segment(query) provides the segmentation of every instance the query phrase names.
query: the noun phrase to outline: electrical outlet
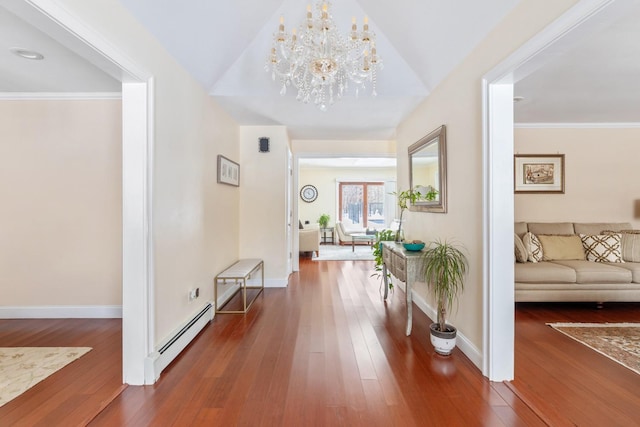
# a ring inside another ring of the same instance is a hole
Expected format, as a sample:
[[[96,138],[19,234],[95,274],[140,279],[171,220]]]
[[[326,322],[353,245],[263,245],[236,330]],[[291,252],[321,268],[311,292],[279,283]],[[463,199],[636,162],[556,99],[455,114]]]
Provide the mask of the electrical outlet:
[[[199,296],[199,288],[196,288],[189,291],[189,296],[188,294],[189,301],[193,301],[193,300],[198,298]]]

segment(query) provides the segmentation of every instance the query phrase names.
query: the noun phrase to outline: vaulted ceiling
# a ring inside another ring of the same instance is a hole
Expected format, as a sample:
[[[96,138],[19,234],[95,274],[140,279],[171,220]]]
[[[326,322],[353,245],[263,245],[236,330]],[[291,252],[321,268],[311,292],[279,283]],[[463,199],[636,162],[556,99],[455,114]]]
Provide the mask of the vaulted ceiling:
[[[281,97],[279,87],[265,70],[265,64],[279,17],[283,16],[288,29],[302,23],[307,3],[299,0],[240,0],[232,1],[192,0],[185,2],[146,0],[119,0],[159,41],[174,58],[242,125],[285,125],[293,139],[388,139],[394,137],[396,127],[473,49],[517,4],[519,0],[464,0],[452,1],[430,0],[340,0],[331,5],[335,23],[344,31],[349,29],[352,17],[369,17],[371,27],[377,35],[378,52],[384,61],[384,68],[378,75],[378,97],[350,94],[323,112],[313,105],[297,102],[293,90]],[[625,14],[598,26],[572,45],[571,50],[548,60],[544,66],[516,83],[515,92],[525,98],[515,106],[516,122],[640,122],[640,42],[640,3]],[[40,30],[39,24],[16,12],[19,0],[0,0],[0,92],[118,92],[120,84],[67,43]],[[46,56],[44,61],[28,61],[13,55],[8,49],[15,46],[40,51]]]

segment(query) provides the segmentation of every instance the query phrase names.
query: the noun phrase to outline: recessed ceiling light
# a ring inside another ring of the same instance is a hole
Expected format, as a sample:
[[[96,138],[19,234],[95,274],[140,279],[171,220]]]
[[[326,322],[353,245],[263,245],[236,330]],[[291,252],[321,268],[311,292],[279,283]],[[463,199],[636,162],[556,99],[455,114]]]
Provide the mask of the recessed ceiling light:
[[[43,55],[35,51],[30,50],[21,48],[14,47],[9,49],[12,53],[23,58],[33,60],[40,60],[45,59]]]
[[[514,96],[513,98],[513,102],[516,103],[521,101],[525,99],[524,96]]]

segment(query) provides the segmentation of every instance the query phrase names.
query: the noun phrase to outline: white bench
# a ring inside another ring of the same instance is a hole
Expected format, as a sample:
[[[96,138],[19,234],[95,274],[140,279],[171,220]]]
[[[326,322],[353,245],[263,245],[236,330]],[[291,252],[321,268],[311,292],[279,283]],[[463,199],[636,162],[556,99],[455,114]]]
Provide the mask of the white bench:
[[[253,302],[264,289],[264,265],[262,259],[241,259],[217,275],[214,280],[214,289],[215,313],[221,313],[242,314],[247,312]],[[239,287],[219,305],[218,302],[218,286],[221,284],[226,285],[230,282]],[[221,310],[238,292],[242,293],[243,310]],[[248,286],[247,281],[259,270],[261,270],[261,282],[260,286]],[[247,302],[247,289],[260,289],[252,298]]]

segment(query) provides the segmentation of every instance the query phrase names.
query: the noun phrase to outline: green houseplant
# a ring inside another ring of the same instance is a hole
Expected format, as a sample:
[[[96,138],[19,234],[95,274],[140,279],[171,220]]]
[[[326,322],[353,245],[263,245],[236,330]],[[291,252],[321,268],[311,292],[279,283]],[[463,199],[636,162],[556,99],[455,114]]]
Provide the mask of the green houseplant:
[[[431,334],[431,341],[437,353],[444,355],[449,355],[455,346],[457,332],[456,328],[446,323],[447,313],[451,311],[454,303],[464,288],[464,279],[468,269],[468,259],[461,249],[446,241],[439,240],[432,243],[423,255],[423,266],[424,278],[437,304],[437,322],[430,324]]]
[[[376,232],[376,239],[372,247],[374,258],[374,265],[375,271],[370,277],[380,277],[384,279],[383,274],[383,251],[381,243],[383,241],[393,241],[395,238],[395,232],[392,230],[382,230]],[[389,279],[389,288],[392,289],[393,285]],[[387,278],[390,278],[390,274],[387,273]]]
[[[330,220],[330,215],[326,214],[323,214],[319,217],[318,222],[321,228],[327,228],[328,224]]]
[[[400,215],[398,228],[396,236],[396,241],[401,241],[401,232],[403,213],[409,206],[409,204],[413,205],[417,202],[422,200],[427,201],[432,201],[436,198],[438,191],[430,187],[427,193],[423,194],[419,191],[420,186],[415,186],[414,188],[402,191],[398,193],[395,192],[391,193],[397,197],[397,203],[400,210]]]

